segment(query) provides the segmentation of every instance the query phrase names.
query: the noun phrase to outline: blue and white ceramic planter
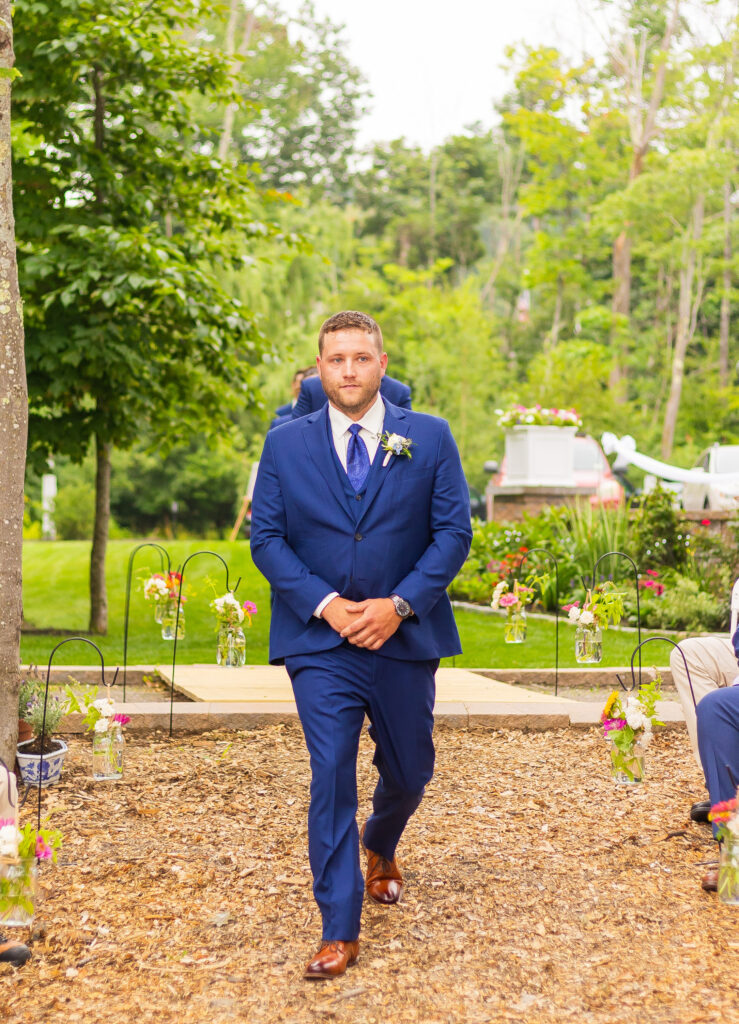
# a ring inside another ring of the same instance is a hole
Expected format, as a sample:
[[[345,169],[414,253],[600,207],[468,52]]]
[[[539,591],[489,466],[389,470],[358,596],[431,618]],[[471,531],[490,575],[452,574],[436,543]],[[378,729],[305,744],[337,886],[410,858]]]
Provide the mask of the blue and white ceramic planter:
[[[17,748],[17,758],[24,784],[38,789],[40,776],[41,755],[24,752],[35,741],[32,739],[19,744]],[[59,782],[63,762],[68,749],[67,744],[56,738],[57,750],[44,754],[42,774],[40,782],[41,789]]]

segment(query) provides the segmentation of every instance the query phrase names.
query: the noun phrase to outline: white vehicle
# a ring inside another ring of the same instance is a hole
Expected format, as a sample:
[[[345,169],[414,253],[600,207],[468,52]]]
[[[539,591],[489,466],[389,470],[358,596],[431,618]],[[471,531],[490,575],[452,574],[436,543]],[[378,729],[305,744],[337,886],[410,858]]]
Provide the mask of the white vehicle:
[[[682,495],[683,507],[688,511],[699,511],[704,509],[719,510],[731,510],[739,508],[739,488],[734,488],[731,493],[722,491],[719,486],[697,482],[684,482]],[[694,469],[713,474],[727,474],[736,473],[739,477],[739,445],[721,445],[717,443],[702,453]]]

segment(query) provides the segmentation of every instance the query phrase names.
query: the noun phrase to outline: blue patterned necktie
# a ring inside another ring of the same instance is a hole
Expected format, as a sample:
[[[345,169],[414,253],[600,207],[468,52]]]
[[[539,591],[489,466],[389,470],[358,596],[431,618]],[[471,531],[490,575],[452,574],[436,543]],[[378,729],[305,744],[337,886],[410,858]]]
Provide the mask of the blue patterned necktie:
[[[370,466],[369,454],[365,443],[359,434],[361,427],[357,422],[349,427],[350,437],[347,450],[347,474],[350,482],[355,492],[359,492],[367,477]]]

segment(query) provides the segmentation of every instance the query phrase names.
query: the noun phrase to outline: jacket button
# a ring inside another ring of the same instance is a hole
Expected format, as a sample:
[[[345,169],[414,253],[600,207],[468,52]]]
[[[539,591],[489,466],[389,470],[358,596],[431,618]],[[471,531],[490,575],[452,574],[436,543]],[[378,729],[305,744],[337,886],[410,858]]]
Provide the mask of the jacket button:
[[[356,494],[355,496],[355,500],[359,501],[362,500],[362,495],[360,494]]]
[[[355,532],[354,539],[357,541],[361,541],[363,538],[361,533],[357,532],[356,534]]]

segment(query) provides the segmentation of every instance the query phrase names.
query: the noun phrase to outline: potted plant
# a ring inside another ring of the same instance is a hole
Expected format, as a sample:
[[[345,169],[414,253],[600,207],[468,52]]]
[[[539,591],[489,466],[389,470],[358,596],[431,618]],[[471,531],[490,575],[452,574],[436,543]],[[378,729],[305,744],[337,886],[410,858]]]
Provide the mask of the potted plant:
[[[624,613],[623,592],[618,591],[612,581],[607,581],[592,590],[588,590],[582,608],[577,601],[562,607],[568,614],[569,620],[576,625],[575,644],[575,658],[578,663],[599,663],[602,658],[602,633],[609,625],[618,625]]]
[[[26,786],[43,787],[55,784],[60,777],[62,766],[68,747],[62,740],[53,738],[53,734],[68,711],[69,703],[66,696],[50,695],[46,704],[46,710],[44,716],[45,693],[44,688],[38,688],[23,712],[22,718],[30,724],[33,735],[31,739],[19,743],[17,747],[17,759],[23,781]]]
[[[574,437],[582,422],[575,409],[546,408],[539,405],[528,407],[521,405],[515,405],[506,410],[496,410],[499,425],[505,429],[505,449],[508,484],[523,486],[574,486]]]
[[[32,739],[33,733],[30,723],[23,716],[30,708],[38,694],[43,694],[44,688],[43,682],[31,666],[27,675],[23,678],[19,689],[18,700],[18,743]]]
[[[617,690],[611,693],[601,715],[605,738],[609,747],[612,776],[617,783],[627,785],[643,783],[645,775],[645,752],[652,738],[653,726],[664,724],[656,717],[656,704],[661,698],[661,677],[658,673],[651,682],[644,684],[635,692],[630,693],[624,702]]]

